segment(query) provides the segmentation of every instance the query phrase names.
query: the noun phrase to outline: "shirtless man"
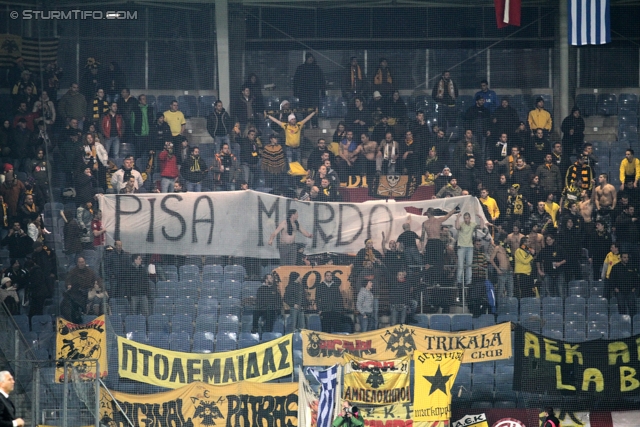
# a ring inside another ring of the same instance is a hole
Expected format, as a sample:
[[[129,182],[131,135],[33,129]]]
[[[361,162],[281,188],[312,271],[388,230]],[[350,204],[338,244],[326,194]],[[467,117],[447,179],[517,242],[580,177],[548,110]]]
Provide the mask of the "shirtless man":
[[[535,250],[535,253],[539,253],[544,247],[544,237],[541,233],[540,227],[537,223],[532,225],[531,231],[527,237],[529,241],[529,246]]]
[[[280,239],[278,248],[280,253],[280,265],[296,265],[297,257],[297,246],[295,242],[296,230],[309,239],[313,235],[299,225],[298,221],[299,213],[294,209],[292,209],[287,212],[287,218],[281,222],[271,235],[268,241],[268,245],[272,245],[273,241],[278,234],[280,234]]]
[[[597,211],[602,215],[606,215],[609,211],[613,211],[615,209],[617,201],[617,193],[615,187],[608,183],[608,175],[603,173],[598,176],[598,185],[595,189],[595,206]]]
[[[521,225],[519,221],[514,221],[512,228],[513,232],[508,235],[505,242],[510,246],[512,255],[515,254],[516,250],[520,247],[520,242],[523,237],[525,237],[520,230]]]
[[[593,199],[595,199],[595,192],[592,193],[592,197],[589,197],[588,190],[582,189],[580,196],[580,201],[578,202],[580,214],[583,217],[584,223],[592,223],[592,218],[593,210],[595,205],[594,204]]]
[[[349,150],[352,144],[353,140],[353,131],[348,130],[346,134],[346,139],[340,143],[340,147],[339,156],[347,163],[349,167],[352,167],[357,159],[357,152],[359,147],[357,147],[351,151]]]
[[[423,222],[422,227],[422,232],[420,240],[423,242],[425,249],[430,239],[440,239],[441,229],[443,223],[451,217],[455,213],[455,209],[453,209],[444,216],[437,218],[434,215],[434,208],[428,208],[426,212],[427,219]]]
[[[392,132],[386,132],[385,139],[380,145],[379,150],[376,156],[376,172],[384,174],[391,174],[395,173],[396,162],[399,156],[400,149],[398,143],[394,141]]]
[[[496,289],[496,295],[498,299],[498,304],[507,297],[513,297],[513,274],[512,267],[505,249],[503,246],[493,244],[493,251],[489,257],[489,261],[496,271],[498,278]]]
[[[357,156],[363,154],[365,159],[363,168],[363,170],[359,171],[367,176],[367,180],[372,179],[376,172],[376,156],[378,149],[377,142],[370,139],[367,133],[361,133],[361,143],[354,152],[353,154]]]

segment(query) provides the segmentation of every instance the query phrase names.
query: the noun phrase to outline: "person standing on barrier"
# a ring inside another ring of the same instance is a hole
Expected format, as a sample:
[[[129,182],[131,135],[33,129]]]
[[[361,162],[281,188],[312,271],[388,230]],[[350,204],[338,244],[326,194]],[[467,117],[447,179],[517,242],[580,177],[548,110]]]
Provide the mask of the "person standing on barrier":
[[[0,400],[2,404],[0,407],[0,427],[23,427],[25,424],[24,419],[16,417],[16,409],[13,403],[9,398],[9,394],[14,390],[15,381],[12,375],[7,371],[0,371]]]
[[[267,244],[272,245],[275,237],[280,233],[280,240],[278,246],[280,254],[280,265],[296,265],[297,251],[297,246],[295,242],[295,232],[298,231],[306,237],[311,239],[312,235],[298,224],[298,213],[296,209],[292,209],[287,212],[287,219],[281,222],[271,235]]]
[[[322,332],[329,333],[334,333],[339,332],[338,328],[343,307],[342,296],[340,290],[340,282],[334,281],[332,271],[325,272],[324,281],[319,284],[316,289],[316,304],[318,313],[321,317]]]
[[[473,242],[473,234],[479,224],[471,221],[471,216],[469,212],[465,212],[464,215],[458,213],[456,218],[455,227],[458,231],[458,255],[457,278],[457,283],[461,288],[463,285],[470,286],[472,281]],[[460,221],[461,215],[464,219],[462,223]],[[480,216],[476,215],[480,220],[482,220]]]
[[[305,317],[304,308],[306,305],[306,284],[302,283],[302,276],[296,272],[292,272],[289,277],[289,283],[285,291],[284,299],[290,309],[290,316],[292,320],[292,330],[303,329],[305,328]]]
[[[273,275],[268,274],[264,277],[263,284],[257,289],[256,300],[256,308],[253,317],[252,333],[259,333],[259,320],[261,317],[263,321],[262,332],[273,332],[273,327],[276,320],[282,311],[282,299],[278,287],[275,283]]]

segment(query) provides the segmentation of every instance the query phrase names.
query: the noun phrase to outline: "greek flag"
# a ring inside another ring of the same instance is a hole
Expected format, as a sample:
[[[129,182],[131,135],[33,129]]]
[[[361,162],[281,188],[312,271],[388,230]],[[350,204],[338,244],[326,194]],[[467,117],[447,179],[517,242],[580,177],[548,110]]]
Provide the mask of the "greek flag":
[[[317,427],[331,427],[334,416],[334,411],[338,398],[339,377],[340,375],[339,365],[335,365],[324,371],[318,371],[312,368],[306,368],[307,374],[312,375],[321,385],[321,390],[318,405]]]
[[[569,4],[568,7],[569,23],[568,27],[569,35],[569,43],[572,45],[594,45],[603,44],[611,42],[610,9],[610,0],[568,0]]]

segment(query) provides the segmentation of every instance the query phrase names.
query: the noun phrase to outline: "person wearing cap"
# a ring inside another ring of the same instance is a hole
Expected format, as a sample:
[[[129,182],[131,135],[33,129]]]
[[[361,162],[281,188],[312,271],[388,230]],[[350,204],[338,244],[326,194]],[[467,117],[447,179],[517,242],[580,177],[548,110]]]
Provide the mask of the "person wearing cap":
[[[301,158],[301,152],[300,147],[302,136],[302,129],[307,122],[317,113],[317,109],[298,123],[294,113],[292,113],[288,116],[288,122],[284,123],[272,116],[265,113],[266,117],[281,127],[285,133],[285,142],[287,159],[289,163],[296,162],[300,162]]]
[[[544,109],[544,100],[542,97],[538,97],[536,100],[535,108],[529,112],[528,117],[528,121],[529,127],[531,131],[531,137],[534,133],[534,130],[540,128],[544,130],[546,135],[548,135],[552,128],[552,119],[550,113]]]
[[[476,92],[475,97],[481,96],[485,100],[484,105],[492,114],[498,108],[498,99],[495,91],[489,89],[488,82],[485,78],[480,83],[480,91]]]
[[[561,125],[561,130],[563,134],[562,140],[562,144],[565,152],[569,154],[573,153],[581,147],[584,139],[585,122],[578,107],[574,106],[571,111],[571,114],[564,119]]]
[[[302,109],[313,109],[317,110],[320,104],[320,100],[325,94],[325,79],[321,68],[318,66],[312,53],[307,53],[305,57],[305,62],[298,66],[294,75],[293,88],[294,96],[298,97],[299,101],[298,106]],[[317,116],[312,116],[311,127],[318,127]]]
[[[379,91],[374,91],[373,96],[369,103],[368,108],[371,113],[372,123],[378,124],[383,116],[388,116],[390,111],[389,102],[388,98],[384,98]]]
[[[458,111],[456,105],[456,101],[458,97],[458,88],[451,78],[450,71],[445,70],[440,78],[436,83],[432,91],[432,97],[434,101],[438,103],[438,125],[446,131],[449,127],[456,126]]]
[[[3,301],[11,315],[20,315],[20,306],[19,302],[20,300],[17,291],[17,287],[12,283],[12,279],[9,277],[3,277],[0,281],[0,301]]]

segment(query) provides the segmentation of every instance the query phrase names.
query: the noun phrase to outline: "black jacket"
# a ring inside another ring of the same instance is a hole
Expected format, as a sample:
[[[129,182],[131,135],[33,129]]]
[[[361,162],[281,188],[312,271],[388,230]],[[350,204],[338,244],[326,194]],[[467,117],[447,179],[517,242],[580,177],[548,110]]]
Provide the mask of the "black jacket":
[[[4,397],[4,395],[0,394],[0,427],[13,427],[13,420],[17,418],[15,412],[15,408],[13,404],[9,399]]]
[[[215,109],[207,118],[207,130],[212,138],[218,137],[227,136],[232,128],[233,128],[233,124],[230,116],[223,107],[222,112],[218,113]]]

